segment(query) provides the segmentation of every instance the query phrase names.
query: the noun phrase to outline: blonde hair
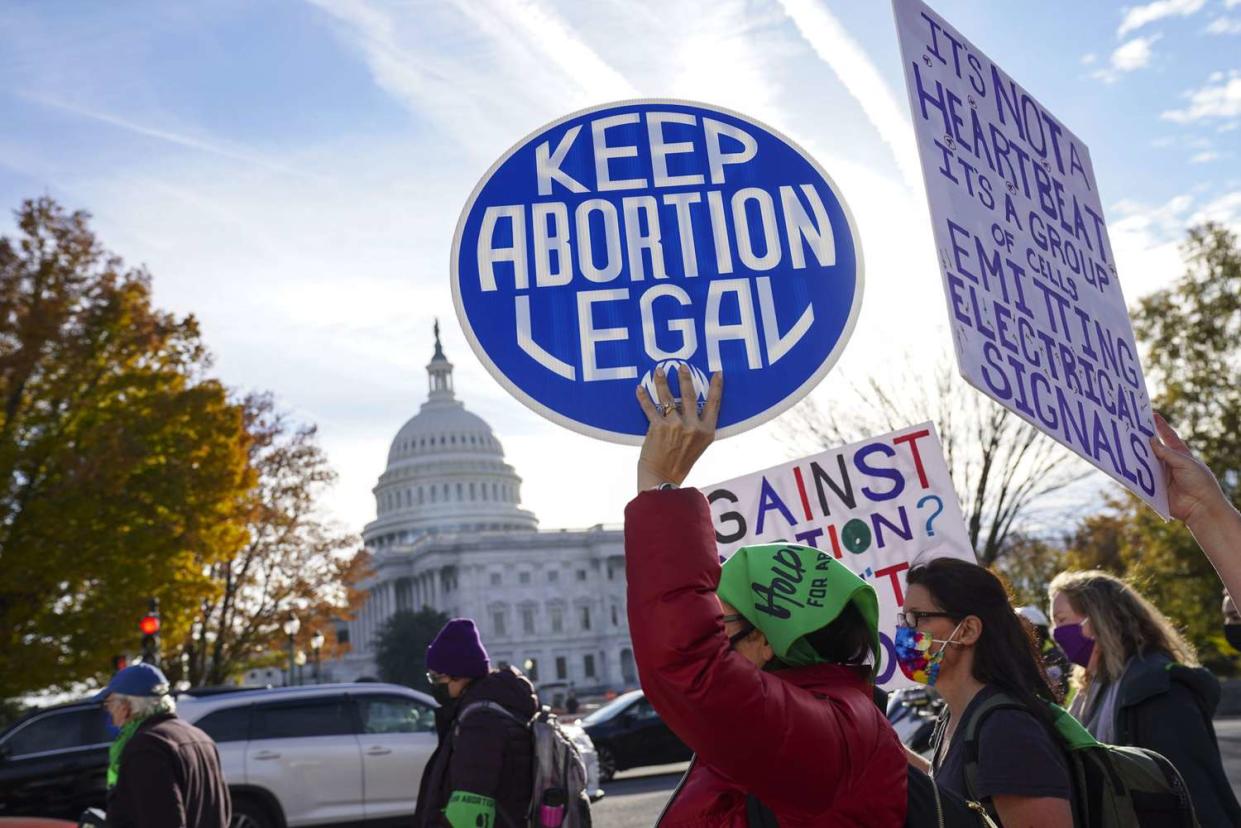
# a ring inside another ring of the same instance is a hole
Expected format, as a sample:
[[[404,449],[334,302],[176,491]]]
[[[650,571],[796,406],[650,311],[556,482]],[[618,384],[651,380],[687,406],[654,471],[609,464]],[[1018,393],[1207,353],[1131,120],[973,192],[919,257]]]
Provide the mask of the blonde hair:
[[[1049,586],[1049,594],[1053,602],[1057,594],[1064,594],[1073,610],[1089,619],[1090,629],[1099,651],[1097,678],[1110,682],[1119,679],[1129,658],[1162,652],[1182,664],[1198,666],[1196,651],[1180,634],[1169,619],[1124,580],[1098,570],[1075,572],[1062,572],[1054,578]]]

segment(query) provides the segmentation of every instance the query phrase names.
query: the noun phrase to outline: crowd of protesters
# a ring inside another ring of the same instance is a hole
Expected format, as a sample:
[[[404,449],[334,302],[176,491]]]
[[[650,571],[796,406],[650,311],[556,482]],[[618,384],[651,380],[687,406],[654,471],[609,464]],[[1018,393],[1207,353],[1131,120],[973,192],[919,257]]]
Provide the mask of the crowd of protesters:
[[[654,398],[639,386],[638,401],[651,423],[636,469],[638,493],[625,510],[625,542],[630,630],[643,690],[653,707],[696,756],[656,823],[663,828],[766,826],[880,826],[961,824],[944,816],[966,814],[970,824],[1062,828],[1087,824],[1088,794],[1060,736],[1067,720],[1092,744],[1134,746],[1165,757],[1183,781],[1187,825],[1241,826],[1241,811],[1223,768],[1212,720],[1221,688],[1168,620],[1125,581],[1098,571],[1062,573],[1051,582],[1047,607],[1013,608],[1001,579],[979,565],[941,557],[911,568],[893,640],[897,664],[907,679],[933,687],[945,702],[929,759],[904,748],[884,714],[874,682],[882,651],[875,589],[834,558],[815,549],[782,542],[743,547],[721,564],[708,505],[701,492],[680,486],[714,438],[724,379],[715,375],[702,408],[675,400],[666,375],[656,371]],[[531,788],[541,760],[532,728],[540,707],[531,683],[514,668],[493,669],[473,621],[453,618],[427,650],[428,679],[436,699],[439,746],[424,769],[415,826],[585,826],[590,815],[541,806]],[[120,730],[109,770],[109,825],[202,827],[228,824],[229,804],[215,748],[204,733],[178,720],[162,674],[144,665],[120,672],[102,694]],[[1212,475],[1164,420],[1158,419],[1154,448],[1166,469],[1171,514],[1187,525],[1231,593],[1241,595],[1241,518]],[[1226,598],[1229,640],[1241,644],[1241,616]],[[679,376],[680,388],[692,384],[687,370]]]
[[[713,524],[703,495],[679,486],[713,439],[724,380],[715,375],[702,410],[674,399],[667,377],[656,371],[656,399],[640,386],[636,394],[651,424],[638,464],[638,495],[626,509],[626,551],[631,629],[644,689],[657,710],[697,756],[659,822],[660,826],[824,825],[893,826],[917,823],[911,778],[901,774],[900,761],[932,774],[938,793],[978,804],[995,825],[1051,827],[1079,825],[1088,808],[1059,733],[1066,703],[1097,742],[1147,748],[1169,759],[1188,788],[1187,821],[1205,826],[1241,826],[1241,810],[1225,776],[1212,723],[1220,686],[1163,616],[1126,583],[1098,572],[1066,573],[1052,583],[1047,614],[1018,613],[998,578],[981,566],[943,557],[911,569],[894,641],[898,665],[909,679],[935,687],[946,702],[930,760],[902,749],[884,718],[869,707],[876,627],[873,590],[818,551],[783,543],[742,548],[721,566],[715,557]],[[1187,525],[1231,592],[1241,589],[1241,518],[1212,475],[1161,417],[1153,447],[1166,468],[1171,514]],[[810,569],[821,560],[833,577],[826,600],[810,614],[790,577],[782,586],[788,601],[777,615],[755,604],[753,588],[774,569],[788,573]],[[1071,689],[1064,679],[1066,660],[1076,665]],[[690,388],[688,371],[677,382]]]

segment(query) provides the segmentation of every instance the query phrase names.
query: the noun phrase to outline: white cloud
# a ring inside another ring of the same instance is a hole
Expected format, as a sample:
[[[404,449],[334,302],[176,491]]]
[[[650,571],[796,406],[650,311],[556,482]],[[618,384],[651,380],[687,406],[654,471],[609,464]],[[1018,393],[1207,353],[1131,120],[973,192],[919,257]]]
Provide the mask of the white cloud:
[[[848,90],[855,98],[881,137],[889,146],[908,185],[916,192],[920,190],[921,174],[913,133],[903,107],[868,55],[831,12],[819,0],[780,0],[781,5],[818,56],[831,67]]]
[[[18,92],[18,97],[51,109],[57,110],[171,144],[270,171],[301,177],[312,177],[309,173],[299,170],[246,149],[228,145],[221,142],[139,122],[108,112],[58,99],[46,94],[26,92]]]
[[[1148,37],[1138,37],[1128,41],[1113,51],[1109,59],[1109,65],[1094,72],[1092,76],[1107,83],[1115,83],[1123,74],[1135,71],[1148,65],[1152,56],[1151,46],[1160,39],[1161,35],[1156,34]]]
[[[1217,160],[1221,157],[1219,153],[1213,150],[1205,150],[1193,155],[1190,159],[1190,163],[1200,164]]]
[[[1117,32],[1117,37],[1123,37],[1129,33],[1159,20],[1174,16],[1190,16],[1201,10],[1205,4],[1205,0],[1158,0],[1139,6],[1128,8]]]
[[[623,75],[611,66],[555,11],[537,0],[455,0],[457,7],[473,20],[485,26],[488,18],[498,23],[499,27],[489,27],[489,33],[497,40],[503,42],[519,37],[544,60],[557,67],[597,100],[636,98],[640,93]]]
[[[519,124],[527,128],[535,126],[543,115],[548,118],[598,101],[600,97],[634,97],[635,89],[588,46],[556,13],[535,0],[524,0],[519,6],[498,2],[429,6],[416,12],[366,0],[309,0],[336,20],[342,38],[361,54],[377,85],[405,106],[413,116],[427,121],[479,157],[494,157],[522,133],[498,132],[496,124]]]
[[[1085,54],[1081,57],[1081,64],[1087,66],[1094,64],[1097,60],[1097,54],[1092,52]]]
[[[1241,19],[1224,17],[1217,17],[1205,29],[1205,33],[1216,35],[1234,35],[1241,34]]]
[[[1183,124],[1214,118],[1235,118],[1241,115],[1241,70],[1232,70],[1226,79],[1219,73],[1213,74],[1207,84],[1196,90],[1190,90],[1183,95],[1189,100],[1189,105],[1184,109],[1164,111],[1161,115],[1163,119]]]
[[[1131,305],[1143,295],[1164,287],[1184,270],[1180,247],[1188,228],[1206,221],[1216,221],[1241,233],[1241,190],[1234,190],[1200,203],[1193,194],[1178,195],[1162,204],[1154,206],[1132,201],[1124,201],[1113,205],[1110,210],[1114,217],[1108,223],[1108,231],[1115,252],[1124,294]]]

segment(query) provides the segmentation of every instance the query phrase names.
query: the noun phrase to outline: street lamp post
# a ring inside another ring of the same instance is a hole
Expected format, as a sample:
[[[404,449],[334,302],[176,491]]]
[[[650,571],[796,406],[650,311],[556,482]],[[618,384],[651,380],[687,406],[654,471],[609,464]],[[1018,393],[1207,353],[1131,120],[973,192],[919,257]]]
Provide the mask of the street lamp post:
[[[325,642],[325,637],[322,632],[316,630],[310,641],[313,654],[313,680],[316,685],[321,682],[320,665],[320,656],[321,650]]]
[[[304,684],[304,669],[307,659],[306,654],[300,649],[296,650],[294,662],[297,669],[297,675],[296,684],[300,685]]]
[[[292,686],[295,682],[295,644],[294,639],[297,633],[300,629],[300,621],[295,614],[291,613],[283,625],[283,630],[286,634],[288,638],[288,652],[289,658],[288,685]]]

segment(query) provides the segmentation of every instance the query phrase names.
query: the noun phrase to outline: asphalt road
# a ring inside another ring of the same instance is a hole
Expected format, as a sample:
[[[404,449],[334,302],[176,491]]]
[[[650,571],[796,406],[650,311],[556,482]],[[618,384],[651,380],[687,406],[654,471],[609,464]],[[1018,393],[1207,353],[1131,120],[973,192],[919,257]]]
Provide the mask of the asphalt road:
[[[598,828],[652,828],[689,763],[680,763],[621,772],[610,782],[603,785],[606,796],[592,807],[592,824]]]
[[[687,766],[683,764],[639,769],[620,773],[613,781],[603,786],[608,795],[592,808],[593,824],[599,828],[651,828]],[[1215,724],[1226,771],[1236,793],[1241,798],[1241,718],[1217,720]]]

